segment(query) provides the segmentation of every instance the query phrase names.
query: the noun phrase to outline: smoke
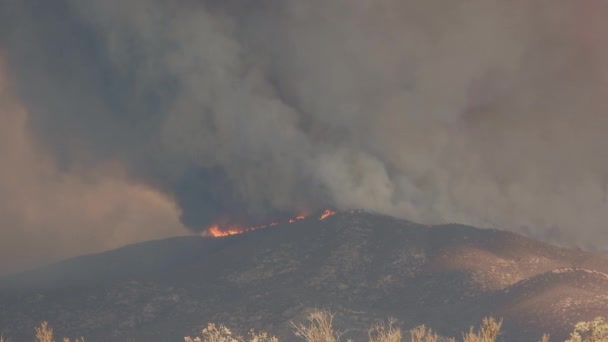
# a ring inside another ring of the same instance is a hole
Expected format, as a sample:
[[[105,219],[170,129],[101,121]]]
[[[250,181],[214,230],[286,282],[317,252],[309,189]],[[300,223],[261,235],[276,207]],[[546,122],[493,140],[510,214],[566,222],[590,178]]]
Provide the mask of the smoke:
[[[27,129],[28,113],[14,97],[6,78],[6,68],[0,53],[0,152],[2,159],[0,174],[0,273],[20,270],[57,259],[105,250],[141,240],[159,238],[183,234],[178,218],[178,211],[172,201],[162,194],[144,185],[130,181],[119,163],[107,161],[99,164],[93,169],[73,163],[68,169],[61,169],[43,147],[34,143]]]
[[[553,242],[590,248],[607,248],[608,197],[607,102],[608,42],[606,37],[608,6],[602,1],[508,1],[299,0],[226,1],[162,0],[4,0],[1,45],[5,50],[17,95],[29,113],[27,127],[36,141],[48,148],[60,169],[92,168],[112,160],[125,169],[125,178],[175,201],[183,224],[197,232],[212,223],[261,222],[267,218],[330,207],[339,209],[362,208],[429,223],[456,222],[521,231]]]

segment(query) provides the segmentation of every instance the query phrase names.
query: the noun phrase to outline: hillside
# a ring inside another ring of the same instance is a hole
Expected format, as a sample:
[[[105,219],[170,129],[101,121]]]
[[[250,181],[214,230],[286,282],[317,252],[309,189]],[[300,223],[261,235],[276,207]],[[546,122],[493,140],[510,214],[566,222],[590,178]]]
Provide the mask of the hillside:
[[[288,336],[290,321],[301,319],[311,307],[327,308],[337,313],[337,328],[349,328],[350,336],[358,337],[373,320],[394,316],[405,329],[422,323],[430,325],[443,335],[456,336],[488,314],[505,319],[503,339],[510,341],[537,341],[542,332],[550,332],[555,341],[562,340],[575,322],[608,314],[608,256],[555,247],[510,233],[456,225],[427,226],[379,215],[360,212],[337,214],[322,221],[312,218],[224,238],[186,237],[143,243],[96,255],[85,256],[13,276],[0,278],[0,330],[15,341],[29,340],[33,326],[47,319],[61,336],[85,336],[87,341],[180,341],[184,335],[191,334],[207,322],[219,322],[244,331],[250,328],[269,330],[280,336]]]

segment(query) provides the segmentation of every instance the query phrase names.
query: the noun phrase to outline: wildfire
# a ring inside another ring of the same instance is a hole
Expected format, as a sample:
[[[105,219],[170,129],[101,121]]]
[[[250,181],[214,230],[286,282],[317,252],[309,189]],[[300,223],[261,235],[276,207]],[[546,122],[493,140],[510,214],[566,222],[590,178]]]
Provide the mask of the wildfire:
[[[306,218],[306,216],[302,215],[300,215],[293,218],[288,221],[289,223],[293,223],[299,220],[302,220]]]
[[[331,216],[336,214],[338,212],[327,209],[321,215],[319,219],[319,220],[323,220]]]
[[[222,237],[226,236],[235,235],[249,231],[254,229],[242,229],[238,227],[229,228],[225,229],[220,228],[219,225],[212,225],[207,229],[208,234],[214,237]]]
[[[215,237],[223,237],[240,234],[256,230],[270,227],[278,225],[282,223],[294,223],[297,221],[303,220],[309,217],[308,215],[301,214],[286,221],[274,221],[266,225],[246,227],[238,226],[222,227],[217,224],[212,225],[206,230],[204,234],[208,236]],[[319,220],[323,220],[333,215],[337,214],[338,212],[327,209],[319,216]]]

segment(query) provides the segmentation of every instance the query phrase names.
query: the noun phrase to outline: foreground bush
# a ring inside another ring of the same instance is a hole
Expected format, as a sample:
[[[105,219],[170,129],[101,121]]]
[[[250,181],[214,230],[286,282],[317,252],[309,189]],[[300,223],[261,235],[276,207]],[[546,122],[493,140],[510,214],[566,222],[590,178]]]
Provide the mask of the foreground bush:
[[[310,313],[305,324],[296,324],[292,322],[293,331],[295,335],[306,342],[339,342],[344,332],[335,331],[333,324],[334,315],[328,311],[322,310],[317,310]],[[441,339],[435,332],[423,325],[414,328],[409,331],[409,339],[403,340],[401,328],[397,327],[394,318],[387,321],[374,324],[368,331],[368,342],[437,342],[441,341],[456,342],[455,338]],[[226,326],[209,323],[197,336],[184,338],[184,342],[279,342],[277,338],[265,332],[256,333],[252,329],[246,337],[234,335]],[[601,316],[592,321],[577,323],[567,342],[608,342],[608,323]],[[478,330],[471,326],[468,332],[462,335],[462,342],[495,342],[499,335],[503,320],[497,321],[493,318],[484,318]],[[45,321],[35,328],[35,342],[55,342],[53,328]],[[539,342],[549,342],[549,335],[544,334]],[[0,334],[0,342],[10,342],[5,339]],[[82,337],[73,342],[85,342]],[[67,338],[63,338],[62,342],[72,342]]]
[[[401,341],[401,329],[395,326],[396,320],[394,319],[389,319],[387,323],[379,323],[375,324],[368,330],[369,342],[397,342]]]
[[[278,342],[277,338],[269,335],[265,332],[255,333],[252,329],[249,333],[248,339],[238,336],[234,336],[230,330],[226,326],[222,325],[217,326],[210,322],[201,332],[201,336],[191,337],[184,337],[185,342]]]
[[[35,327],[35,342],[55,342],[54,336],[54,332],[48,323],[49,322],[44,321],[37,327]],[[75,339],[74,342],[84,342],[84,338],[81,337],[80,339]],[[71,342],[69,338],[64,337],[62,342]],[[0,342],[4,342],[1,339]]]
[[[575,325],[575,330],[570,334],[570,339],[565,342],[608,342],[608,324],[603,317],[599,317],[590,322],[580,322]]]
[[[292,322],[293,331],[295,335],[306,342],[339,342],[344,332],[336,331],[333,326],[334,315],[326,310],[314,310],[307,318],[307,323],[296,324]],[[201,331],[201,335],[196,337],[185,337],[185,342],[279,342],[276,338],[263,333],[255,336],[263,336],[264,339],[244,339],[233,336],[229,329],[222,325],[218,327],[214,324],[210,324]],[[396,326],[396,320],[390,319],[386,322],[380,322],[373,325],[368,331],[368,342],[404,342],[401,329]],[[463,342],[495,342],[498,336],[502,322],[491,318],[484,318],[477,333],[472,326],[468,333],[463,335]],[[428,327],[421,325],[409,330],[410,342],[439,342],[439,336]],[[447,342],[456,342],[455,338],[449,338]]]
[[[294,329],[294,334],[308,342],[336,342],[340,340],[342,333],[335,331],[333,327],[333,321],[334,315],[325,310],[316,310],[309,314],[308,319],[308,325],[300,324],[296,325],[292,321],[292,325]]]
[[[491,342],[496,341],[500,331],[502,324],[502,319],[498,322],[493,318],[486,317],[483,320],[478,332],[476,333],[474,332],[474,328],[471,326],[469,332],[463,335],[463,342]]]
[[[420,325],[410,330],[410,342],[438,342],[438,335],[431,330],[433,329],[428,328],[424,325]],[[454,341],[454,339],[451,340]]]

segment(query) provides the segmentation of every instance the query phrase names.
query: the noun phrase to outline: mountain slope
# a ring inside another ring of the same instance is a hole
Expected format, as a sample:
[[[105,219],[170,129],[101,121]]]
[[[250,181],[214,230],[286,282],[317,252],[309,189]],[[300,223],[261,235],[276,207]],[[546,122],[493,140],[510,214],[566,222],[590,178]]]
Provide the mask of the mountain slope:
[[[608,313],[608,302],[604,294],[608,289],[608,256],[558,248],[510,233],[457,225],[427,226],[367,213],[341,213],[323,220],[309,219],[221,239],[190,237],[144,243],[101,254],[78,258],[0,280],[0,329],[15,340],[27,340],[38,321],[49,320],[60,335],[87,337],[88,342],[133,339],[137,341],[177,341],[207,322],[220,322],[237,329],[267,329],[281,336],[289,336],[289,321],[301,319],[311,307],[324,307],[337,312],[338,327],[350,329],[350,334],[357,338],[373,320],[394,316],[407,329],[424,322],[444,335],[457,336],[487,314],[505,318],[505,340],[536,341],[544,330],[551,333],[555,340],[563,339],[576,321]]]

